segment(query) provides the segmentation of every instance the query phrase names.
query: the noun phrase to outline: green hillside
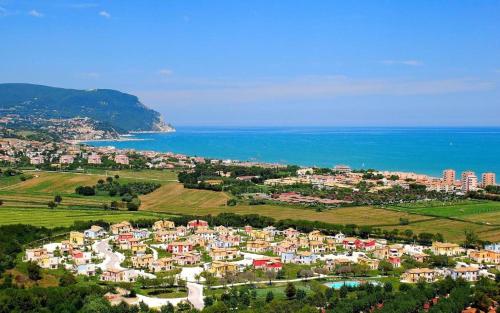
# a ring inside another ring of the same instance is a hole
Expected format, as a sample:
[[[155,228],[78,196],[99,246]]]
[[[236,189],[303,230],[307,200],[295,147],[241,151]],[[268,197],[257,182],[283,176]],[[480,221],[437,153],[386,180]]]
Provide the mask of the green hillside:
[[[160,131],[166,128],[159,113],[143,105],[136,96],[108,89],[81,90],[60,88],[30,84],[6,83],[8,84],[0,84],[0,117],[9,114],[16,114],[24,117],[59,118],[88,117],[96,121],[110,126],[119,132],[134,131]]]

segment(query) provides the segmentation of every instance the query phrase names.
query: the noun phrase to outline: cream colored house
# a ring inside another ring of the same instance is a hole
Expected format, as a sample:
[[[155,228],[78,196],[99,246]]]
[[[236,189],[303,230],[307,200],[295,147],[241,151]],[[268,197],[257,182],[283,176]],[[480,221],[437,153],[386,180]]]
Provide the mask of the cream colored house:
[[[233,263],[218,261],[213,261],[208,271],[208,272],[212,273],[214,276],[219,277],[223,277],[227,275],[229,273],[235,273],[237,270],[237,265]]]
[[[84,233],[79,232],[75,231],[71,231],[70,234],[70,238],[69,240],[71,245],[76,246],[83,246],[85,243],[85,237]]]
[[[132,264],[134,268],[149,268],[152,264],[154,260],[153,257],[153,255],[149,254],[143,254],[145,255],[133,256],[131,258]]]
[[[246,245],[247,251],[257,253],[263,253],[269,250],[270,250],[271,246],[270,246],[269,242],[261,240],[257,240],[253,241],[247,241],[247,247]]]
[[[436,255],[456,256],[459,255],[464,252],[464,249],[460,248],[459,244],[449,243],[437,242],[433,242],[431,247],[431,251]]]
[[[422,281],[430,283],[434,282],[437,278],[437,275],[435,271],[431,269],[427,268],[415,268],[413,269],[407,270],[402,276],[402,282],[412,283],[416,283],[420,281]]]

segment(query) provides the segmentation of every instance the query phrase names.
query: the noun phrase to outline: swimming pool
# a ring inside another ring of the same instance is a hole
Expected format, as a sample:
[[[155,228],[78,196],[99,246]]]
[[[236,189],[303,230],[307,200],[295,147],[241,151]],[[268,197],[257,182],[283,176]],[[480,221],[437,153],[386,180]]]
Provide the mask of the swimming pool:
[[[332,282],[324,284],[328,287],[335,289],[339,289],[343,286],[352,287],[358,287],[361,283],[358,281],[338,281],[336,282]]]

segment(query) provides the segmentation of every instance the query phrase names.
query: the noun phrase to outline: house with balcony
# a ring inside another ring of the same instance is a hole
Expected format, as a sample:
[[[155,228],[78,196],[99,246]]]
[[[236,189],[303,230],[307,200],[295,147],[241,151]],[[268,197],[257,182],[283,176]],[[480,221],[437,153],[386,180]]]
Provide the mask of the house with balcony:
[[[315,263],[318,258],[319,257],[315,254],[309,251],[298,251],[293,261],[293,263],[297,264],[310,265],[314,263]]]
[[[283,265],[283,264],[280,259],[281,258],[264,258],[260,259],[254,259],[252,262],[252,266],[256,269],[261,269],[265,271],[271,271],[276,272],[282,269]]]
[[[169,258],[165,257],[166,258],[161,258],[153,261],[151,265],[149,267],[150,271],[151,271],[155,273],[157,272],[168,271],[172,270],[174,267],[174,262],[175,262],[173,258]]]
[[[212,262],[209,269],[208,268],[208,272],[212,273],[215,277],[224,277],[229,273],[236,273],[238,269],[238,267],[236,264],[227,262],[219,261],[215,261],[213,262]]]
[[[168,252],[176,254],[182,253],[189,252],[193,250],[193,244],[190,242],[186,242],[188,241],[182,242],[178,241],[176,242],[172,242],[168,244],[166,249],[167,249]]]
[[[240,251],[236,248],[215,248],[211,249],[209,254],[213,261],[220,261],[233,260],[239,257],[240,255]]]
[[[402,282],[411,283],[416,283],[420,281],[421,281],[429,283],[436,281],[437,277],[437,273],[435,270],[427,268],[414,268],[406,271],[402,276]]]
[[[461,248],[458,244],[453,243],[433,242],[431,248],[432,253],[436,255],[457,256],[463,253],[465,249]]]
[[[70,234],[70,238],[69,240],[71,245],[73,246],[77,246],[79,247],[84,245],[85,243],[85,237],[84,233],[79,232],[75,231],[71,231]]]
[[[192,265],[198,264],[201,260],[201,256],[199,253],[195,252],[186,252],[182,253],[174,254],[173,257],[175,263],[181,266]]]
[[[173,230],[159,229],[161,230],[157,230],[154,234],[154,237],[156,242],[163,242],[161,243],[169,242],[177,241],[178,237],[177,231]]]
[[[127,221],[123,221],[123,222],[115,224],[112,224],[110,227],[111,233],[114,235],[116,235],[127,232],[131,232],[133,228],[131,224]]]
[[[474,250],[470,252],[469,253],[469,258],[473,260],[478,263],[485,264],[500,264],[500,252],[497,252],[489,250]]]
[[[165,220],[159,220],[154,223],[152,228],[154,232],[155,231],[166,230],[171,230],[175,229],[175,224],[173,221]]]
[[[89,239],[93,239],[93,240],[105,237],[107,234],[107,233],[103,227],[96,225],[92,225],[90,228],[84,231],[84,237]]]
[[[253,240],[255,241],[250,240],[252,241],[247,241],[247,243],[246,248],[248,252],[259,253],[263,253],[270,250],[271,248],[269,242],[261,240]]]
[[[153,263],[154,259],[152,254],[145,254],[141,255],[133,256],[131,257],[132,265],[135,268],[143,268],[141,269],[149,268]]]
[[[473,282],[478,280],[479,274],[479,268],[473,267],[457,267],[459,268],[450,269],[449,274],[450,272],[450,277],[455,280],[458,279],[462,279],[466,281]]]

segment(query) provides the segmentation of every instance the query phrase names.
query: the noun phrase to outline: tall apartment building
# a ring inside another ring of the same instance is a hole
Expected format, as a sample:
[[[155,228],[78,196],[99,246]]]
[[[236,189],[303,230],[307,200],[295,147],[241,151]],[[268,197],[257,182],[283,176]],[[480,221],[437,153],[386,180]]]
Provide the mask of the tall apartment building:
[[[470,171],[466,171],[462,173],[461,177],[462,187],[461,187],[463,192],[466,192],[473,191],[477,190],[478,182],[477,176],[476,176],[474,172]]]
[[[443,171],[443,175],[442,179],[444,184],[449,186],[454,185],[456,177],[456,173],[455,170],[451,169],[447,169]]]
[[[482,187],[485,187],[491,185],[496,185],[496,177],[495,173],[489,172],[487,173],[483,173],[482,176]]]

